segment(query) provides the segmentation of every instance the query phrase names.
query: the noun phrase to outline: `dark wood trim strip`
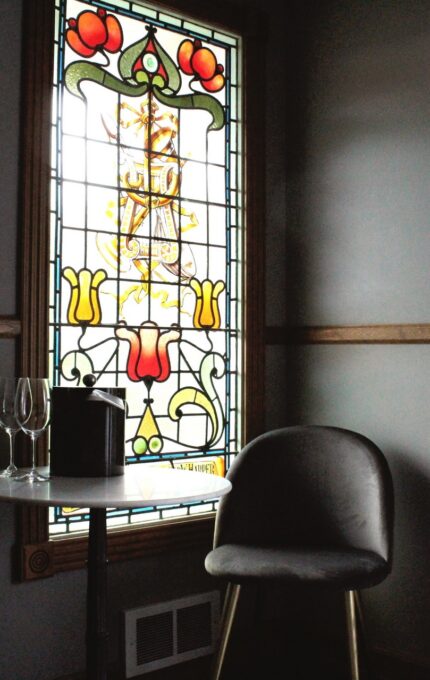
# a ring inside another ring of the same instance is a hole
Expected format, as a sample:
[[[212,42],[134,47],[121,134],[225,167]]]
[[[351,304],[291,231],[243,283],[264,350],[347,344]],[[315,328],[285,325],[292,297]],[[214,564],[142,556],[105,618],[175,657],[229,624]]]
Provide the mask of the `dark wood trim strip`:
[[[19,319],[13,316],[0,316],[0,338],[13,338],[18,337],[21,333],[21,323]]]
[[[245,98],[244,143],[245,182],[244,193],[246,209],[244,217],[246,221],[244,259],[246,266],[246,278],[242,299],[246,301],[244,324],[245,341],[244,366],[245,424],[243,436],[246,443],[262,432],[264,425],[265,345],[264,330],[265,306],[265,225],[266,221],[265,194],[261,187],[265,176],[265,165],[264,160],[266,155],[265,128],[264,90],[266,79],[265,46],[267,39],[265,16],[258,16],[251,12],[252,19],[249,24],[246,37],[243,41],[244,61],[244,83],[243,90]]]
[[[48,333],[49,214],[49,207],[51,114],[53,54],[52,50],[54,23],[53,0],[45,0],[35,3],[30,0],[25,0],[23,6],[23,40],[21,96],[20,181],[22,200],[20,204],[19,222],[21,226],[20,237],[23,255],[20,267],[20,317],[23,330],[19,338],[20,374],[36,377],[46,377],[48,373],[48,355],[46,348]],[[26,578],[31,571],[30,557],[34,550],[27,546],[45,545],[49,540],[47,508],[36,508],[22,507],[18,521],[18,541],[20,548],[19,578]],[[18,451],[18,463],[26,465],[30,460],[30,443],[27,437]],[[46,446],[39,440],[39,463],[46,461]],[[45,572],[41,571],[36,576],[43,576]]]
[[[266,327],[266,345],[303,344],[409,344],[430,343],[430,323],[422,324],[393,324],[371,325],[343,326],[285,327]]]
[[[139,558],[153,554],[157,554],[169,550],[186,550],[199,545],[205,548],[209,551],[212,544],[214,525],[214,514],[212,513],[207,517],[202,517],[191,520],[181,520],[177,522],[162,523],[142,528],[137,527],[130,530],[111,531],[108,536],[108,558],[110,562]],[[86,565],[88,541],[87,536],[51,540],[53,553],[53,573],[82,568]]]
[[[20,204],[21,243],[24,255],[21,262],[20,301],[20,316],[22,324],[21,349],[21,374],[36,377],[48,377],[48,355],[46,348],[48,333],[48,293],[50,200],[49,196],[50,178],[50,150],[53,54],[54,14],[52,0],[35,3],[30,0],[25,0],[23,7],[23,50],[20,158],[21,174],[21,194],[23,198]]]

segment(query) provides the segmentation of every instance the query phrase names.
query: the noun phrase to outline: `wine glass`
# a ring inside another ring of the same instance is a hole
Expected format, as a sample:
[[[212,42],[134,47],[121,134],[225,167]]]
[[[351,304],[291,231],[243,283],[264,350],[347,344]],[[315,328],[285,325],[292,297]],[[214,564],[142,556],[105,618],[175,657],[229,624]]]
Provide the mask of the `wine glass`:
[[[24,480],[31,483],[48,481],[49,478],[39,473],[36,468],[36,443],[38,438],[43,432],[48,424],[50,416],[50,397],[49,384],[47,379],[37,378],[20,378],[18,382],[15,404],[15,412],[17,421],[24,433],[30,436],[32,441],[32,466],[30,471],[20,476],[20,480]]]
[[[15,399],[18,380],[15,378],[10,378],[0,377],[0,426],[5,430],[9,437],[9,452],[10,450],[9,464],[0,474],[0,478],[15,478],[20,474],[14,462],[14,445],[16,433],[19,431],[20,427],[16,419],[15,410]]]

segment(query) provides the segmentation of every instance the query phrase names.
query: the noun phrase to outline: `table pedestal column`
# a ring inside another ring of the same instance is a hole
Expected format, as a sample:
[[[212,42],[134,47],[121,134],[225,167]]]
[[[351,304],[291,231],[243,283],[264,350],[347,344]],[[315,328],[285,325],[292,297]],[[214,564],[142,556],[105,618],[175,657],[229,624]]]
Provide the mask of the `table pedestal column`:
[[[90,508],[90,521],[88,551],[87,598],[87,629],[86,633],[87,659],[87,680],[107,680],[107,644],[108,640],[107,619],[107,549],[106,526],[106,510],[102,508]]]

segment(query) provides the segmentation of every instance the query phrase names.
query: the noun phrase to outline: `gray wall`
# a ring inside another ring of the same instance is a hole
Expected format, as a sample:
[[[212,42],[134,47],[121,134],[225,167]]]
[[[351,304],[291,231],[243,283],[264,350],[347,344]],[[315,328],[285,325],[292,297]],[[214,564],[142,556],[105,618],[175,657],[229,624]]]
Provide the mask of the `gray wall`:
[[[287,183],[286,262],[288,285],[285,296],[285,316],[291,324],[326,325],[430,322],[430,3],[418,0],[334,0],[320,3],[302,3],[294,18],[300,38],[296,53],[296,118],[287,120],[287,135],[294,132],[291,149],[286,148]],[[430,499],[430,425],[429,410],[430,347],[426,345],[319,346],[286,349],[269,347],[268,384],[274,386],[272,405],[268,409],[268,425],[303,423],[327,424],[358,430],[375,441],[386,454],[394,476],[396,500],[394,571],[384,584],[366,592],[364,599],[373,643],[396,654],[415,658],[429,665],[430,596],[428,523]],[[285,368],[285,401],[279,403],[279,364]]]

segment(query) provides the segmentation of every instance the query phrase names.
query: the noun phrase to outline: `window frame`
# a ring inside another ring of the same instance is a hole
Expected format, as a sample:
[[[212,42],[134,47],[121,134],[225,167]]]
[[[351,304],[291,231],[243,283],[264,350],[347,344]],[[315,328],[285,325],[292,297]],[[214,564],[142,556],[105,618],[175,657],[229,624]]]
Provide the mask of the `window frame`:
[[[22,198],[19,208],[20,230],[19,239],[22,249],[20,272],[20,319],[21,325],[19,370],[21,375],[44,376],[48,375],[48,306],[50,143],[54,17],[54,0],[43,0],[35,4],[32,0],[23,0],[23,31],[20,162],[20,194]],[[243,357],[243,442],[248,441],[262,431],[264,420],[264,319],[265,145],[264,95],[265,73],[265,16],[250,8],[235,7],[222,3],[202,9],[201,3],[194,0],[159,0],[156,4],[237,33],[242,37],[243,61],[243,120],[245,232],[244,255],[243,323],[245,342]],[[48,508],[27,505],[19,508],[17,526],[17,576],[20,581],[49,576],[57,572],[85,567],[87,553],[87,536],[49,537]],[[148,554],[200,545],[209,548],[211,543],[215,513],[193,517],[161,521],[141,527],[111,529],[108,534],[108,553],[110,562],[141,557]],[[39,463],[43,464],[47,451],[46,442],[41,440],[38,452]],[[29,451],[23,442],[19,463],[26,464],[29,460]],[[220,22],[219,16],[228,16],[228,23]]]

